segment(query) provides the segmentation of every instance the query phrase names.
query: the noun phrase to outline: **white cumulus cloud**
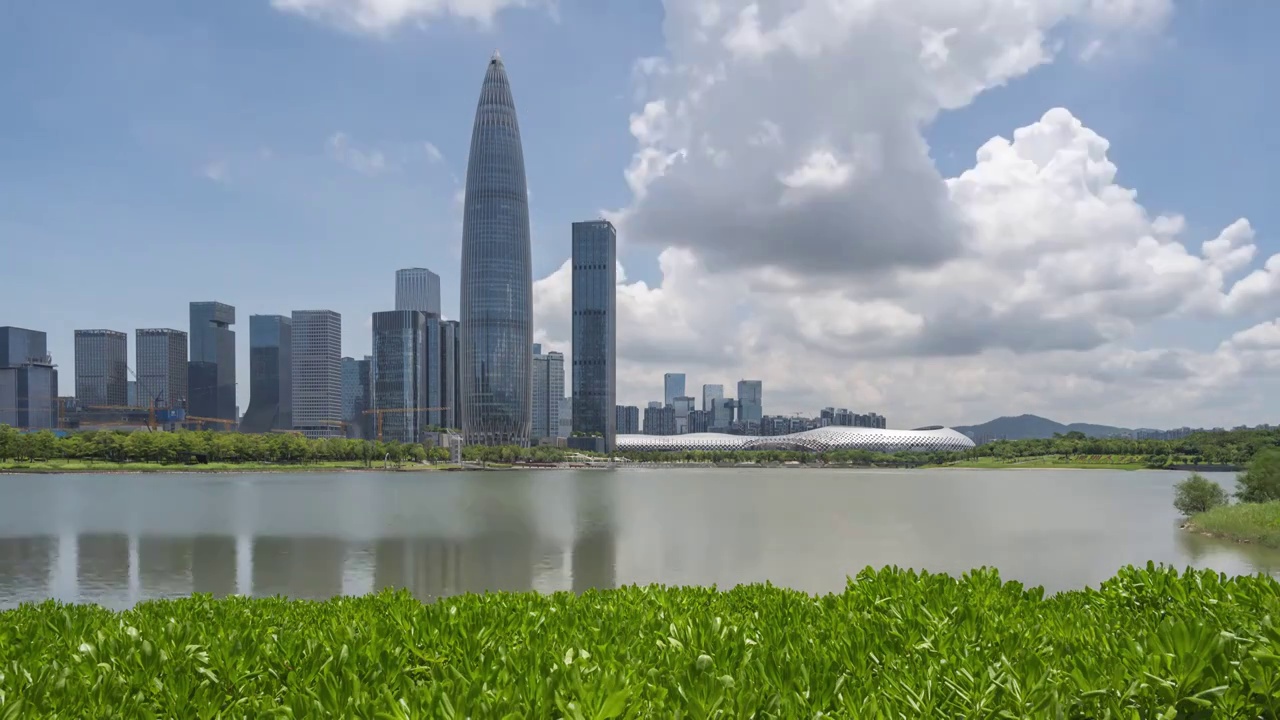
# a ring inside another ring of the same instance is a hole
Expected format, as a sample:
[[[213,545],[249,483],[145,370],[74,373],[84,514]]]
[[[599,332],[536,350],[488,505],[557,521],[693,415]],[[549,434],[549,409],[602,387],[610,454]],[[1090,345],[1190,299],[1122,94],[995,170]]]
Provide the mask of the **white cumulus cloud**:
[[[424,23],[447,16],[488,24],[505,8],[544,4],[534,0],[270,0],[272,6],[280,11],[294,13],[353,30],[374,33],[383,33],[409,23]]]
[[[1038,412],[1063,419],[1178,425],[1192,412],[1247,413],[1257,394],[1242,391],[1280,350],[1280,330],[1264,322],[1209,350],[1137,347],[1137,329],[1167,320],[1220,324],[1278,307],[1280,258],[1260,259],[1253,226],[1242,217],[1213,237],[1196,237],[1179,214],[1149,212],[1134,189],[1120,185],[1108,142],[1066,108],[1052,108],[976,148],[973,167],[951,179],[937,173],[922,133],[931,119],[1074,49],[1159,30],[1173,9],[1168,0],[868,0],[843,4],[822,0],[666,2],[667,54],[635,64],[639,101],[629,126],[638,148],[625,175],[635,194],[631,204],[614,214],[623,238],[659,250],[662,282],[619,284],[619,400],[637,404],[659,397],[662,372],[686,371],[693,385],[762,378],[767,412],[812,411],[833,404],[889,413],[894,425],[979,421],[1007,412]],[[570,276],[566,266],[535,284],[539,336],[569,352]]]

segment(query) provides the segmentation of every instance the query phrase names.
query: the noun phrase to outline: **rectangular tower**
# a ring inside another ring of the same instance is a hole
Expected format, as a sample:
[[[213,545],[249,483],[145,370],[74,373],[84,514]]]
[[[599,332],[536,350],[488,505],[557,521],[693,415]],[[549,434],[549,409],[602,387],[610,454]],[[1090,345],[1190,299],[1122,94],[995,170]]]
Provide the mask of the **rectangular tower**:
[[[343,437],[342,418],[341,317],[339,313],[329,310],[295,310],[292,314],[292,426],[308,437]]]
[[[179,330],[163,328],[142,328],[135,331],[135,371],[139,382],[138,401],[144,407],[150,407],[154,403],[157,408],[177,409],[185,407],[188,384],[188,333]]]
[[[57,372],[47,351],[47,337],[44,332],[6,326],[0,328],[0,424],[23,429],[50,429],[58,427],[57,396]]]
[[[572,392],[573,402],[572,431],[599,435],[605,439],[605,448],[610,451],[615,447],[616,431],[616,229],[606,220],[572,223]]]
[[[615,412],[616,418],[616,430],[619,435],[626,434],[638,434],[640,431],[640,412],[638,406],[624,406],[618,405]]]
[[[436,273],[424,268],[409,268],[396,271],[395,310],[413,310],[432,314],[439,318],[441,312],[440,289],[440,278]]]
[[[759,424],[763,416],[762,407],[762,381],[756,380],[740,380],[737,385],[739,414],[739,420],[744,423],[754,423]]]
[[[558,437],[560,432],[560,407],[564,393],[564,358],[561,353],[552,351],[546,354],[536,353],[533,358],[533,400],[533,413],[531,438],[535,440]],[[536,350],[542,349],[535,345]]]
[[[427,407],[427,390],[428,386],[426,353],[427,313],[411,310],[375,312],[372,317],[372,404],[381,418],[381,440],[405,443],[420,442],[427,425],[427,414],[418,409]],[[373,438],[377,438],[377,422]]]
[[[663,404],[673,406],[677,397],[685,396],[686,381],[686,377],[684,373],[666,373],[664,376],[664,394]]]
[[[458,351],[459,353],[459,321],[442,321],[439,326],[440,334],[440,405],[448,408],[441,413],[441,425],[447,428],[456,429],[460,427],[459,418],[460,396]]]
[[[245,432],[262,433],[274,430],[293,430],[292,408],[293,388],[293,351],[292,318],[280,315],[250,315],[250,402],[240,429]]]
[[[99,406],[124,406],[128,403],[127,334],[118,331],[101,329],[76,330],[74,335],[75,394],[80,407]]]
[[[234,306],[220,302],[190,302],[190,320],[187,407],[188,415],[236,421],[236,381],[235,332],[230,328],[236,322]]]

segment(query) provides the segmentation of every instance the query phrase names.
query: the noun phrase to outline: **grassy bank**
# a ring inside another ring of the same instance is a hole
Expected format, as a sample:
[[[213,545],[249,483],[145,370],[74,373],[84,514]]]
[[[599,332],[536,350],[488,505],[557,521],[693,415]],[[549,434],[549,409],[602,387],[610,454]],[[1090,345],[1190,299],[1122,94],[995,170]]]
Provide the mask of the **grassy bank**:
[[[1239,503],[1220,506],[1191,517],[1187,524],[1187,528],[1198,532],[1239,542],[1255,543],[1269,547],[1280,548],[1280,500],[1263,503]]]
[[[128,472],[132,473],[219,472],[300,472],[354,470],[385,470],[382,461],[375,461],[372,467],[366,467],[362,461],[320,461],[307,463],[213,462],[202,464],[171,464],[136,462],[119,463],[102,461],[80,460],[16,461],[0,461],[0,473],[62,474],[67,473],[111,473]],[[449,465],[423,465],[415,463],[406,463],[397,469],[394,465],[389,469],[411,471],[435,470],[456,467]]]
[[[1045,455],[1044,456],[1007,458],[985,457],[939,464],[930,467],[949,467],[995,469],[1092,469],[1135,470],[1149,468],[1149,457],[1136,455]]]
[[[961,579],[896,570],[866,571],[841,594],[818,597],[758,584],[734,589],[635,587],[587,593],[468,595],[424,605],[405,592],[323,602],[204,597],[145,603],[119,614],[95,606],[29,605],[0,615],[0,718],[72,717],[687,718],[721,717],[1273,717],[1280,707],[1280,637],[1269,616],[1280,616],[1280,585],[1265,577],[1226,579],[1207,571],[1185,574],[1151,566],[1125,569],[1098,589],[1046,597],[983,569]]]

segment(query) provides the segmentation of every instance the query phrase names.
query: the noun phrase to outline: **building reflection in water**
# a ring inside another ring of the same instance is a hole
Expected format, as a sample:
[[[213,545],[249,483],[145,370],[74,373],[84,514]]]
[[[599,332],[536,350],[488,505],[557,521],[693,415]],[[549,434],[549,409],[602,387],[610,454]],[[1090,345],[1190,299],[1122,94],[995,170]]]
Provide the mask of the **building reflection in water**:
[[[456,506],[459,521],[440,528],[445,534],[368,539],[324,536],[96,533],[0,538],[0,608],[52,597],[119,608],[147,599],[185,597],[194,592],[224,596],[236,593],[312,599],[391,588],[406,588],[423,601],[456,594],[492,591],[576,591],[615,587],[617,542],[613,477],[603,473],[580,473],[549,489],[561,495],[541,505],[525,495],[535,483],[496,484],[478,480],[462,491]]]
[[[12,606],[29,597],[48,597],[57,593],[55,580],[53,576],[57,554],[57,538],[49,536],[0,538],[0,607]]]
[[[219,597],[237,593],[237,539],[231,536],[199,535],[192,540],[191,568],[192,592],[212,594]]]
[[[252,594],[256,596],[282,595],[294,598],[323,599],[341,595],[343,591],[343,567],[346,557],[346,543],[341,539],[325,537],[259,537],[252,539]]]
[[[81,596],[88,595],[101,599],[102,604],[113,606],[128,603],[130,595],[131,559],[129,535],[122,533],[106,534],[83,534],[77,537],[76,561],[76,575],[78,592]]]
[[[141,536],[138,541],[137,573],[140,588],[144,588],[149,597],[179,597],[190,594],[193,565],[193,541],[188,537],[156,536]]]
[[[575,506],[575,530],[571,556],[571,574],[572,590],[577,593],[590,589],[611,589],[616,586],[617,528],[615,513],[616,499],[614,490],[616,486],[615,476],[584,472],[573,475]]]

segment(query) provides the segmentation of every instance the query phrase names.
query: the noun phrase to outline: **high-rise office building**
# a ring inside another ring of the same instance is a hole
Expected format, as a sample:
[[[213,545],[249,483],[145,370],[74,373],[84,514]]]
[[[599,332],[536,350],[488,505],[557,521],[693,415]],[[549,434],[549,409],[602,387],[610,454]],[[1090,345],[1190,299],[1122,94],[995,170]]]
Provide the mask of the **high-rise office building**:
[[[684,373],[668,373],[664,375],[664,386],[663,405],[674,405],[675,398],[685,396],[686,381],[686,377]]]
[[[573,431],[604,437],[606,450],[612,450],[616,443],[616,230],[609,221],[573,222],[571,239],[572,293],[572,395],[574,404]]]
[[[329,310],[294,310],[292,314],[291,402],[293,427],[308,437],[343,437],[345,433],[342,426],[341,321],[340,313]]]
[[[615,409],[615,417],[616,431],[618,435],[629,434],[636,434],[640,432],[640,409],[636,406],[624,406],[618,405]]]
[[[449,404],[443,394],[442,364],[444,360],[442,331],[443,323],[438,314],[425,313],[425,329],[423,339],[423,361],[425,373],[425,388],[424,407],[429,409],[422,415],[426,430],[445,427],[445,412],[442,408]]]
[[[441,320],[440,325],[440,405],[447,408],[441,413],[441,425],[447,428],[456,429],[460,427],[460,404],[461,400],[459,374],[459,352],[460,330],[458,321]]]
[[[740,380],[737,385],[737,397],[739,421],[745,423],[760,423],[763,416],[762,407],[762,381],[756,380]]]
[[[427,407],[428,379],[426,357],[427,313],[411,310],[375,312],[372,319],[372,409],[391,412],[380,412],[381,440],[406,443],[420,442],[428,424],[426,414],[422,409]]]
[[[274,430],[293,430],[292,404],[293,394],[293,318],[280,315],[250,315],[250,401],[240,428],[243,432],[262,433]]]
[[[342,412],[343,420],[347,425],[347,436],[357,438],[368,438],[363,431],[365,411],[371,408],[370,355],[361,360],[347,357],[342,357]]]
[[[711,415],[708,419],[708,425],[710,430],[726,431],[730,429],[735,419],[734,414],[736,403],[732,398],[713,398],[712,402]]]
[[[675,409],[671,404],[660,407],[654,407],[654,403],[650,403],[649,407],[645,408],[643,413],[642,430],[644,434],[655,435],[676,435],[676,426]]]
[[[572,397],[566,396],[560,400],[559,421],[559,431],[557,437],[570,437],[573,431],[572,424]]]
[[[704,384],[702,387],[702,404],[701,409],[710,412],[713,408],[715,399],[724,399],[724,386],[721,384]]]
[[[0,424],[23,429],[52,429],[58,427],[57,395],[58,391],[57,371],[47,350],[47,337],[45,332],[8,326],[0,327]]]
[[[531,397],[532,277],[527,186],[518,122],[510,86],[501,57],[495,52],[488,64],[474,121],[464,199],[462,253],[460,283],[462,429],[465,443],[528,446],[532,417]]]
[[[441,315],[440,278],[436,273],[424,268],[409,268],[396,271],[395,310],[413,310],[432,314],[438,317]]]
[[[177,409],[185,406],[188,383],[188,333],[179,330],[163,328],[143,328],[135,331],[135,369],[139,386],[138,401],[144,407],[151,407]]]
[[[696,409],[696,399],[691,396],[679,396],[674,399],[673,407],[676,426],[675,434],[683,434],[689,432],[688,421],[690,414]]]
[[[558,437],[560,429],[560,408],[565,388],[564,357],[558,352],[540,353],[541,347],[535,344],[533,360],[532,395],[533,413],[531,431],[531,439],[536,440]]]
[[[102,329],[74,330],[75,394],[80,407],[98,406],[124,406],[128,403],[127,334],[118,331]]]
[[[188,415],[237,421],[236,410],[236,383],[235,332],[230,327],[235,324],[235,307],[219,302],[190,302],[190,319],[187,406]]]

